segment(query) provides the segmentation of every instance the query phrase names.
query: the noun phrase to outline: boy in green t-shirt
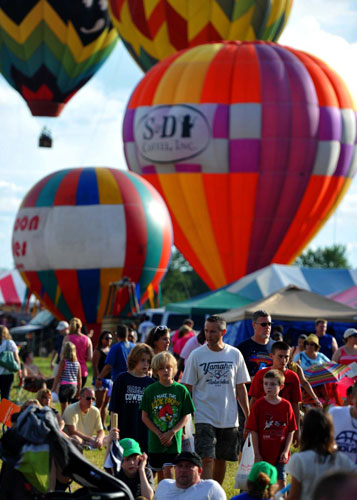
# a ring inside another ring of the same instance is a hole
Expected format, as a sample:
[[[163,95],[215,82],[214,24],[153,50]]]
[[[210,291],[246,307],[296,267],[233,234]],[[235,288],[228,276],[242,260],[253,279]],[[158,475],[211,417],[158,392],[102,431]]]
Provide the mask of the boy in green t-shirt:
[[[158,482],[164,478],[174,478],[174,458],[181,452],[182,438],[182,430],[189,417],[195,410],[191,397],[185,386],[174,381],[174,377],[177,371],[177,363],[175,358],[169,353],[165,351],[154,356],[151,364],[154,375],[160,380],[149,386],[145,390],[140,407],[142,411],[142,419],[149,430],[149,459],[150,467],[158,473]]]

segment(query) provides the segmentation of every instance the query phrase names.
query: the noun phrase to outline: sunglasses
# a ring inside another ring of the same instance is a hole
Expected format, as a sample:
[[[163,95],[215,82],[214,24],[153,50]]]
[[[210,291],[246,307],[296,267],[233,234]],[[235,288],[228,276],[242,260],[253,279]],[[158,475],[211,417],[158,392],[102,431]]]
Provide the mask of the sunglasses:
[[[95,399],[95,397],[86,397],[84,398],[88,401],[94,401]]]
[[[166,325],[159,325],[161,326],[157,326],[154,331],[154,335],[156,335],[157,332],[161,332],[168,331],[168,329]]]
[[[310,346],[316,346],[316,344],[314,343],[309,342],[305,342],[305,345]]]
[[[261,325],[262,327],[271,326],[272,326],[272,322],[263,322],[259,323],[256,323],[257,325]]]

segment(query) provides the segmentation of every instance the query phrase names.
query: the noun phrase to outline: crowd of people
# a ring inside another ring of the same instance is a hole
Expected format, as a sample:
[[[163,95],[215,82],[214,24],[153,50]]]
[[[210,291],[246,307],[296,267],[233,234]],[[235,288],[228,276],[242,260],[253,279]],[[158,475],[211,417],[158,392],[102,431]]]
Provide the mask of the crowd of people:
[[[272,332],[272,320],[269,312],[260,310],[254,313],[252,321],[252,336],[235,347],[224,342],[226,324],[223,318],[215,315],[207,318],[203,331],[195,332],[193,321],[188,318],[177,331],[171,332],[166,325],[154,326],[146,316],[137,330],[134,325],[118,325],[115,333],[106,330],[101,333],[94,348],[90,335],[82,333],[82,324],[79,318],[60,322],[51,361],[52,377],[45,377],[34,363],[32,353],[27,351],[21,353],[22,363],[6,327],[0,326],[0,352],[10,349],[19,365],[19,376],[28,383],[24,387],[38,394],[26,403],[42,407],[52,407],[53,397],[58,397],[62,413],[54,410],[59,427],[80,451],[106,447],[104,469],[127,484],[135,498],[158,499],[227,499],[222,485],[226,474],[226,461],[238,463],[245,438],[250,434],[254,451],[255,463],[250,471],[246,487],[235,499],[272,498],[279,489],[281,497],[290,500],[337,500],[341,491],[345,491],[343,499],[357,498],[357,385],[354,377],[345,377],[340,388],[338,382],[311,386],[306,371],[313,366],[333,362],[347,365],[357,361],[357,330],[349,327],[344,334],[344,346],[338,346],[335,338],[327,333],[327,321],[317,318],[314,332],[299,335],[297,346],[291,346],[285,341],[283,328],[277,325]],[[0,366],[0,397],[8,399],[14,375]],[[93,379],[88,380],[88,363],[92,363]],[[66,489],[67,481],[56,485],[59,489]],[[331,488],[334,479],[340,486]]]

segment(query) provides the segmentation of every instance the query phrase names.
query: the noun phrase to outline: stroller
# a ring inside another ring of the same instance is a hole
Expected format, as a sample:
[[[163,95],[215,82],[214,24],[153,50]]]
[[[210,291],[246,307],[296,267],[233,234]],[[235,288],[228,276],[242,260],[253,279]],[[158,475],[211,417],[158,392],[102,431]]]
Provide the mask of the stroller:
[[[23,413],[19,414],[15,424],[2,437],[0,443],[0,452],[3,463],[0,479],[1,500],[39,500],[47,499],[62,500],[76,498],[81,500],[100,499],[113,499],[134,500],[131,492],[127,486],[121,481],[91,464],[67,438],[59,430],[56,418],[52,410],[47,407],[40,409],[34,406],[29,406]],[[73,493],[58,491],[49,492],[51,474],[53,478],[57,468],[61,474],[71,478],[83,487]]]

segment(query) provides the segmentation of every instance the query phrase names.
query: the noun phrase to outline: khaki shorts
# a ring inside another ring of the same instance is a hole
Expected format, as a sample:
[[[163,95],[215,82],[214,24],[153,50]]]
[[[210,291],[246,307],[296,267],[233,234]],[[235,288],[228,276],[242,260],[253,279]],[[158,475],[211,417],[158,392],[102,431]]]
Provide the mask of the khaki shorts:
[[[220,459],[230,461],[237,461],[239,448],[238,427],[230,428],[216,428],[210,424],[200,423],[195,424],[195,451],[203,458],[207,458]]]

